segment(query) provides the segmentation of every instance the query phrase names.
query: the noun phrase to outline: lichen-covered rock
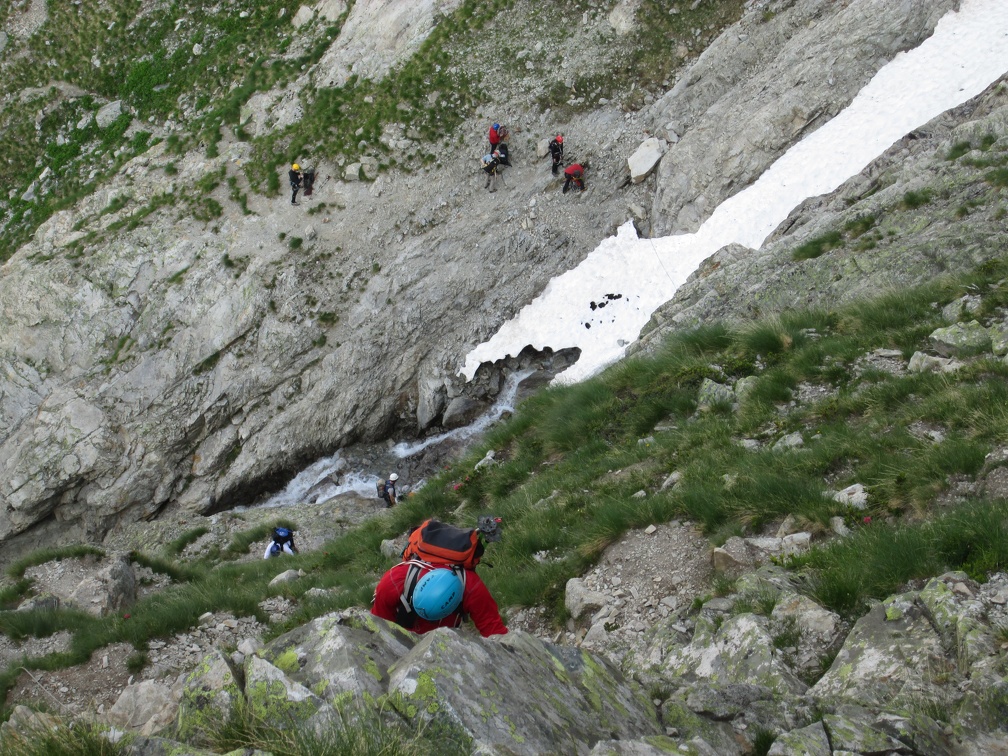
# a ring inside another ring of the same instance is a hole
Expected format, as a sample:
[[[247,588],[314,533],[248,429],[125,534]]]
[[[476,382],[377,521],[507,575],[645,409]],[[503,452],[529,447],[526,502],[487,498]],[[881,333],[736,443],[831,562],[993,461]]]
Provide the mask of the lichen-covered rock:
[[[387,692],[390,666],[411,650],[420,637],[396,625],[377,619],[364,609],[355,609],[323,616],[277,638],[260,651],[260,656],[285,672],[289,677],[305,686],[329,702],[339,703],[344,700],[357,699],[367,696],[378,698]]]
[[[736,400],[735,393],[731,387],[705,378],[700,387],[698,394],[697,404],[699,409],[709,408],[715,404],[732,403]]]
[[[201,745],[209,743],[208,733],[231,715],[234,707],[243,697],[238,678],[228,658],[218,650],[206,656],[198,667],[188,675],[185,681],[179,706],[177,731],[179,738],[188,742]]]
[[[321,732],[340,720],[338,713],[320,697],[290,678],[280,669],[261,658],[253,656],[245,661],[245,695],[248,708],[254,718],[281,727],[301,727]]]
[[[663,702],[661,709],[663,723],[677,732],[676,738],[680,741],[680,750],[694,754],[714,754],[725,756],[741,755],[743,750],[731,724],[712,720],[698,715],[690,709],[686,702],[681,697],[675,696]]]
[[[905,753],[911,750],[908,745],[874,727],[866,712],[851,708],[837,714],[827,714],[822,719],[833,751],[849,751],[855,753]]]
[[[826,702],[841,699],[866,706],[873,706],[883,709],[901,705],[910,705],[919,700],[945,701],[953,694],[956,684],[962,680],[954,666],[947,658],[941,640],[911,593],[893,597],[875,606],[865,616],[858,620],[828,672],[808,691],[815,699]]]
[[[832,752],[828,738],[822,722],[816,722],[808,726],[785,733],[776,739],[768,752],[768,756],[831,756]]]
[[[975,595],[978,586],[964,573],[952,572],[931,580],[919,593],[918,598],[933,625],[941,635],[946,648],[956,648],[959,662],[970,666],[996,652],[994,630],[986,620],[986,610],[983,604]]]
[[[424,635],[415,648],[392,668],[389,691],[396,706],[407,718],[438,721],[465,731],[478,747],[508,753],[586,753],[599,740],[632,738],[660,734],[653,706],[604,659],[579,649],[550,645],[520,631],[486,640],[447,630],[438,630]]]
[[[990,334],[985,327],[975,320],[968,323],[957,323],[949,327],[936,329],[929,338],[932,348],[944,357],[967,356],[978,354],[990,350],[992,345]]]
[[[788,667],[779,656],[767,628],[767,620],[754,614],[742,614],[725,620],[720,628],[703,627],[699,620],[694,638],[688,646],[672,650],[663,662],[664,674],[684,677],[691,680],[707,680],[713,683],[750,683],[763,686],[779,694],[801,694],[808,688]]]
[[[773,691],[762,685],[746,683],[715,685],[702,682],[690,686],[685,703],[691,711],[721,721],[730,721],[741,715],[754,701],[771,700],[775,697]]]

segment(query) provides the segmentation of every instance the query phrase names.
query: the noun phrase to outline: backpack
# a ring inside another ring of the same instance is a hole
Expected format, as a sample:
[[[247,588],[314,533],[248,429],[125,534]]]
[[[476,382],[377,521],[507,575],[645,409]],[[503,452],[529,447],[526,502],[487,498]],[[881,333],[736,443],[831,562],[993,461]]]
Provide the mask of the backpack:
[[[377,498],[385,498],[385,487],[386,483],[385,479],[377,479],[376,484]]]
[[[428,519],[410,533],[408,542],[402,554],[403,561],[417,560],[435,565],[449,565],[472,569],[479,563],[484,551],[479,529],[465,529],[446,524],[433,519]]]

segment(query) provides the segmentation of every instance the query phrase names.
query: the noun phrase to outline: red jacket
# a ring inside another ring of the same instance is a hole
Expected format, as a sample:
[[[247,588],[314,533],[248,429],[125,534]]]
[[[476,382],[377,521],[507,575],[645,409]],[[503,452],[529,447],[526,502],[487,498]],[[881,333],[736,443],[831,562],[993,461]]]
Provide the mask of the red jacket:
[[[495,147],[500,141],[500,137],[497,130],[491,126],[489,130],[488,137],[490,144]]]
[[[574,163],[566,168],[564,172],[565,176],[573,180],[577,180],[583,177],[583,168],[579,163]]]
[[[459,627],[467,614],[483,637],[499,634],[506,634],[508,631],[501,618],[497,604],[481,579],[474,570],[468,569],[465,572],[465,583],[461,611],[456,611],[436,623],[417,617],[411,630],[418,634],[423,634],[438,627]],[[373,615],[395,622],[398,608],[409,566],[405,561],[386,571],[376,587],[371,611]],[[425,569],[420,572],[420,577],[430,570]]]

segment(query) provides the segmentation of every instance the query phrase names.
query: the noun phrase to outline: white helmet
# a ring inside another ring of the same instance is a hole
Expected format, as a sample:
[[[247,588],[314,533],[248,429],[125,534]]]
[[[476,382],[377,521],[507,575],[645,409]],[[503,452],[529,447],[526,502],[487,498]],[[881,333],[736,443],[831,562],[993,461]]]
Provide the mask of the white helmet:
[[[391,473],[389,477],[389,480],[393,482],[397,481],[399,477],[396,473]]]

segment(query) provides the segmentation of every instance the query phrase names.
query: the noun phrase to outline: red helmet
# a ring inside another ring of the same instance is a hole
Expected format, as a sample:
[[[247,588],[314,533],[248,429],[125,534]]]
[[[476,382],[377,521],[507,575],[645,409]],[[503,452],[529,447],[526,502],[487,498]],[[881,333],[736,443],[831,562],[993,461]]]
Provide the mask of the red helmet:
[[[563,142],[563,138],[562,134],[557,134],[555,140],[558,144],[562,144]]]

